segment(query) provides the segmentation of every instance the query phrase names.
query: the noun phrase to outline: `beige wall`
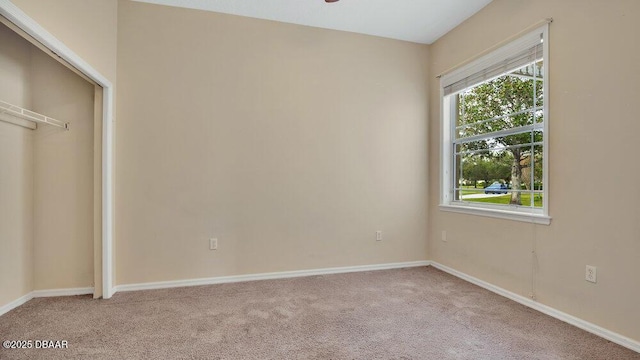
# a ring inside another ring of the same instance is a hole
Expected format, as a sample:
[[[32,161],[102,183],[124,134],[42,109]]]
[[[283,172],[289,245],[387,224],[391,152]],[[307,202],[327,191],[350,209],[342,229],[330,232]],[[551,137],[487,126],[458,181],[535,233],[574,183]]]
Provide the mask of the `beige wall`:
[[[2,46],[0,53],[0,100],[6,102],[19,106],[27,108],[31,106],[30,70],[31,46],[21,37],[1,23],[0,26],[0,43]]]
[[[212,13],[123,1],[119,5],[118,74],[117,211],[116,283],[119,284],[406,261],[426,259],[426,146],[427,46],[353,34]],[[208,237],[219,238],[219,250],[208,250]],[[383,230],[384,242],[375,242],[375,230]]]
[[[635,40],[640,31],[640,1],[554,1],[494,0],[491,4],[431,46],[429,63],[431,74],[437,74],[501,41],[546,17],[553,17],[554,21],[550,28],[550,92],[548,96],[550,107],[549,161],[551,226],[543,226],[438,211],[440,144],[438,82],[431,78],[430,115],[430,257],[436,261],[524,296],[529,296],[533,285],[536,298],[539,302],[640,341],[640,313],[637,307],[640,300],[640,283],[636,278],[640,271],[640,213],[637,208],[640,189],[635,183],[640,174],[640,163],[635,160],[637,136],[640,131],[637,113],[637,100],[640,96],[640,73],[635,70],[640,62],[640,42]],[[598,284],[584,281],[586,264],[598,266]],[[448,242],[441,242],[441,230],[447,230]],[[532,260],[532,248],[536,248],[537,260]]]
[[[33,98],[32,110],[70,123],[71,131],[66,131],[56,127],[40,126],[35,133],[35,175],[34,179],[35,217],[34,251],[35,289],[46,289],[88,287],[93,286],[93,149],[94,86],[75,74],[46,54],[34,48],[32,54],[32,65],[31,82]]]
[[[33,148],[33,136],[31,130],[0,121],[0,186],[0,246],[4,249],[0,253],[0,307],[29,293],[33,288],[33,260],[32,256],[34,212],[33,205],[33,163],[34,159]]]
[[[115,85],[116,77],[117,23],[117,0],[10,0],[29,16],[87,62]]]
[[[34,208],[33,199],[33,175],[34,169],[33,136],[32,130],[0,121],[0,245],[2,249],[0,253],[0,306],[17,299],[31,291],[33,287],[33,263],[32,259]],[[24,40],[0,23],[0,96],[0,100],[20,106],[29,106],[31,102],[31,94],[29,85],[30,47]]]

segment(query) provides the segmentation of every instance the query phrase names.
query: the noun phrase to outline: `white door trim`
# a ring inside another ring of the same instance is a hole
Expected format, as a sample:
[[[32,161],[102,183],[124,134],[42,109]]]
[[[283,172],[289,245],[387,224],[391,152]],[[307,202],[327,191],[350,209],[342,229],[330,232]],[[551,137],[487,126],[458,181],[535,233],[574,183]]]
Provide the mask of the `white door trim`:
[[[69,48],[36,22],[9,0],[0,0],[0,14],[31,36],[103,88],[103,116],[102,139],[102,264],[103,298],[109,299],[113,294],[113,256],[112,252],[113,232],[113,115],[114,92],[112,83]]]

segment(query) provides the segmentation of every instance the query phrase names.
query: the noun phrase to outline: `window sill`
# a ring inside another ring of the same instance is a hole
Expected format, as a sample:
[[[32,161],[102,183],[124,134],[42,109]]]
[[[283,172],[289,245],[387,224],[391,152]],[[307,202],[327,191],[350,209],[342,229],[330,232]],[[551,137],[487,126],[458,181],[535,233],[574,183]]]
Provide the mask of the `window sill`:
[[[536,214],[524,212],[504,210],[488,208],[462,205],[440,204],[439,207],[441,211],[460,213],[472,215],[481,216],[504,219],[525,222],[546,225],[550,225],[551,219],[548,215],[540,214]]]

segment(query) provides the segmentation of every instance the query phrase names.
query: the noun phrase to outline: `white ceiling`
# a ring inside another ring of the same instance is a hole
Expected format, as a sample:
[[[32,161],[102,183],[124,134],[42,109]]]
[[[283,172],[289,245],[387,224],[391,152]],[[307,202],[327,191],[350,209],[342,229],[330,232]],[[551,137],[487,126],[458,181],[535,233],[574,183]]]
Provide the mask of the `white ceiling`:
[[[365,34],[420,43],[430,44],[488,4],[492,0],[341,0],[335,3],[327,3],[323,0],[135,0],[142,2],[210,11],[310,26]]]

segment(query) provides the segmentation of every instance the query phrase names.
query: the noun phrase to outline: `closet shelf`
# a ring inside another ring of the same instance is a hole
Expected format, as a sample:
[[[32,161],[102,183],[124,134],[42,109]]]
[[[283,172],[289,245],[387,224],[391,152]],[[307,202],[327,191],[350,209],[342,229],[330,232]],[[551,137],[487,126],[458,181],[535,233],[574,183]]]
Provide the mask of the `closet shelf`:
[[[24,120],[37,123],[41,123],[63,128],[64,130],[69,130],[69,124],[59,120],[54,119],[50,117],[37,113],[3,101],[0,101],[0,113],[5,113]]]

